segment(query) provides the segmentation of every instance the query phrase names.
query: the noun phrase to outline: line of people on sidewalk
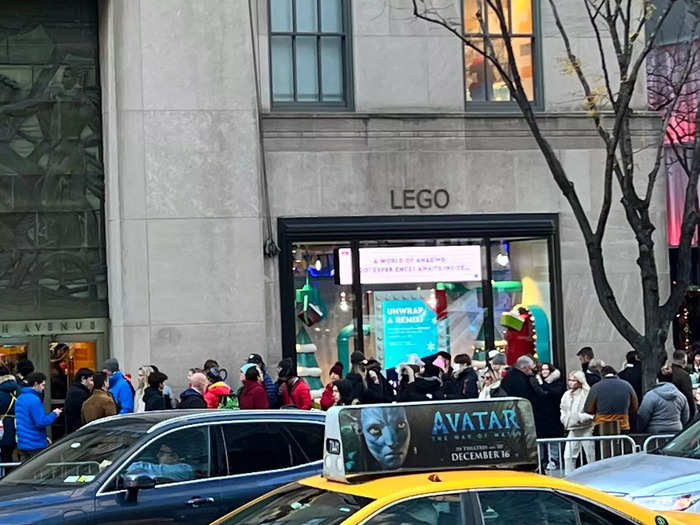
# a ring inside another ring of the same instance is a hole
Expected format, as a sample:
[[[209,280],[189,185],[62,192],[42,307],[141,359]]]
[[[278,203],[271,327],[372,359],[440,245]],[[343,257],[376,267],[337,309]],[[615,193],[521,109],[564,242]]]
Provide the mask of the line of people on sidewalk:
[[[521,356],[512,367],[507,367],[504,353],[492,350],[487,361],[475,361],[467,353],[453,357],[444,351],[420,359],[416,356],[396,367],[396,376],[388,379],[381,363],[358,352],[351,353],[349,371],[345,376],[342,364],[338,362],[329,371],[330,379],[318,400],[313,399],[307,382],[296,374],[294,362],[288,358],[278,362],[276,380],[272,379],[260,354],[251,354],[240,369],[240,388],[234,393],[228,381],[228,372],[214,360],[207,360],[201,368],[193,368],[188,371],[186,388],[177,401],[166,382],[168,377],[154,365],[141,366],[133,379],[121,372],[117,359],[107,359],[99,373],[86,369],[79,369],[67,393],[63,414],[60,408],[44,413],[43,399],[46,377],[27,360],[19,362],[15,378],[6,367],[0,366],[0,448],[3,462],[11,461],[13,451],[18,448],[23,459],[48,446],[47,430],[62,414],[67,434],[91,421],[112,415],[174,408],[191,409],[217,408],[240,409],[296,408],[306,410],[318,407],[327,411],[331,406],[406,401],[430,401],[448,399],[484,399],[507,396],[529,399],[533,407],[538,438],[592,435],[594,427],[602,435],[633,431],[649,433],[676,432],[694,418],[696,406],[684,351],[674,352],[672,361],[659,371],[659,384],[642,397],[641,366],[635,352],[628,352],[626,366],[619,372],[595,358],[589,346],[577,352],[582,368],[565,376],[550,363],[538,363],[529,356]],[[564,462],[567,469],[572,469],[582,451],[590,458],[588,446],[575,443],[565,449]],[[561,458],[554,452],[549,460],[558,468]]]

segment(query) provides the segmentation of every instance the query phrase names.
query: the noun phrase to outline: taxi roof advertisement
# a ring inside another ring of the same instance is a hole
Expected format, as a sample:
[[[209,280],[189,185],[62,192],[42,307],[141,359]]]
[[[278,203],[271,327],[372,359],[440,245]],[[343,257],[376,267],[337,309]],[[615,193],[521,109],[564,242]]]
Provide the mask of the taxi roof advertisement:
[[[327,414],[324,466],[324,476],[330,480],[347,481],[353,477],[372,474],[433,470],[498,467],[509,468],[537,465],[537,450],[534,420],[531,405],[527,400],[516,398],[500,398],[491,400],[472,400],[333,407]]]

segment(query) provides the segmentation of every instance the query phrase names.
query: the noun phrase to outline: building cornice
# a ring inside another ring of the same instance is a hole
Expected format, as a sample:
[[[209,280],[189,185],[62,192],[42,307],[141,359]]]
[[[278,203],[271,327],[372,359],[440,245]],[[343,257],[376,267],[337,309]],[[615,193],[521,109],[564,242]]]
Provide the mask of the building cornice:
[[[510,149],[530,149],[537,148],[530,130],[522,116],[513,114],[419,113],[266,113],[263,117],[263,130],[267,151],[311,150],[320,151],[395,149]],[[602,148],[603,143],[590,116],[583,112],[551,113],[537,114],[540,127],[545,137],[553,141],[556,148]],[[655,113],[639,111],[631,120],[632,135],[642,144],[655,142],[661,120]],[[605,121],[612,123],[612,119],[603,117]]]

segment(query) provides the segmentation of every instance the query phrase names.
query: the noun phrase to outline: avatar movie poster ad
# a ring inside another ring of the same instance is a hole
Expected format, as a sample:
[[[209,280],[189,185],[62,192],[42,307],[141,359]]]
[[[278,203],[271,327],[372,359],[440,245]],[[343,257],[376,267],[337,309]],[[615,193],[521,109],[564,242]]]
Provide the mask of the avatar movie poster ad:
[[[498,400],[428,403],[394,405],[375,405],[343,408],[338,415],[342,446],[345,476],[384,472],[435,469],[441,470],[486,467],[510,468],[537,464],[537,450],[534,420],[530,403],[521,399],[502,398]]]

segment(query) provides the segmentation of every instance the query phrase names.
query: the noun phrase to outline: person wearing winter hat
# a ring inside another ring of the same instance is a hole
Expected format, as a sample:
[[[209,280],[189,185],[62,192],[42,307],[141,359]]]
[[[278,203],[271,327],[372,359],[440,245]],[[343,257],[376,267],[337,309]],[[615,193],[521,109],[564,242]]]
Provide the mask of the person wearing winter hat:
[[[274,381],[268,373],[264,362],[261,356],[255,353],[251,353],[248,358],[248,363],[252,363],[258,366],[262,374],[263,384],[267,394],[270,408],[277,408],[279,403],[277,391],[277,388]]]
[[[490,360],[489,363],[494,372],[502,379],[507,371],[507,363],[505,354],[501,352],[497,352]]]
[[[355,351],[351,354],[350,359],[351,365],[355,366],[359,365],[366,366],[368,361],[367,360],[362,352],[358,351]]]
[[[396,393],[394,389],[382,372],[382,365],[375,359],[369,359],[366,363],[366,387],[364,404],[383,403],[387,403],[395,401],[396,397]]]
[[[225,383],[226,375],[224,370],[215,367],[206,368],[206,376],[210,384],[204,394],[204,398],[207,404],[207,407],[215,409],[219,407],[222,397],[227,396],[231,393],[231,388]]]
[[[477,398],[479,394],[478,387],[478,376],[472,365],[471,358],[466,354],[460,354],[454,357],[454,368],[455,366],[454,376],[458,398],[463,399],[470,399]]]
[[[440,377],[442,372],[440,368],[431,364],[426,364],[421,374],[417,376],[414,382],[409,384],[407,388],[402,393],[401,401],[433,401],[440,400],[445,398]]]
[[[309,387],[303,379],[297,376],[294,370],[294,363],[290,358],[286,358],[278,363],[278,374],[279,394],[282,408],[295,408],[303,410],[310,410],[313,406]]]
[[[579,437],[592,436],[594,427],[593,416],[583,411],[590,388],[584,371],[578,370],[569,374],[568,381],[568,389],[562,396],[560,404],[560,421],[567,432],[567,437]],[[572,441],[566,443],[564,451],[564,471],[566,476],[576,468],[576,462],[583,450],[587,462],[595,461],[595,449],[594,442],[580,441]]]
[[[368,362],[363,353],[355,350],[350,357],[351,367],[349,372],[344,380],[346,390],[349,392],[348,397],[351,399],[356,400],[360,403],[364,403],[367,391],[366,372],[366,366]]]
[[[337,361],[331,368],[329,372],[329,381],[325,388],[321,398],[320,403],[322,410],[327,410],[336,403],[334,396],[334,384],[342,379],[343,373],[343,364]],[[337,385],[336,390],[337,392]]]
[[[31,386],[26,382],[26,377],[35,371],[34,363],[28,359],[24,358],[17,361],[17,372],[16,376],[18,384],[22,387]]]
[[[134,395],[129,382],[124,377],[120,369],[117,359],[113,358],[108,358],[103,365],[102,370],[109,379],[109,391],[113,396],[118,409],[118,414],[132,413],[134,409]]]

